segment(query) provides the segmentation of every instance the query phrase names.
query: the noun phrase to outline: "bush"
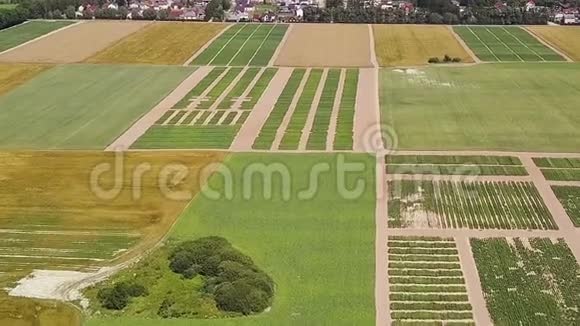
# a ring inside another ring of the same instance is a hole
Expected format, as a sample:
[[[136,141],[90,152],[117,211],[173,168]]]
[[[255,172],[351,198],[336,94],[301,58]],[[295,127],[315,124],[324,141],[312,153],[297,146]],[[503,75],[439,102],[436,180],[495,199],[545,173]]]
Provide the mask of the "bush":
[[[458,57],[454,57],[452,60],[453,63],[458,63],[462,61],[462,59]]]
[[[452,61],[452,59],[449,55],[445,54],[443,60],[444,63],[448,63]]]
[[[131,297],[137,297],[147,295],[147,291],[145,287],[141,285],[133,283],[121,282],[110,288],[103,288],[97,293],[97,297],[104,308],[112,310],[121,310],[125,308],[129,302]]]
[[[215,294],[215,299],[219,309],[226,311],[239,312],[245,315],[264,311],[269,306],[270,302],[268,296],[265,292],[250,285],[242,280],[231,283],[225,283],[218,287]]]
[[[440,59],[437,57],[432,57],[428,59],[428,63],[440,63]]]

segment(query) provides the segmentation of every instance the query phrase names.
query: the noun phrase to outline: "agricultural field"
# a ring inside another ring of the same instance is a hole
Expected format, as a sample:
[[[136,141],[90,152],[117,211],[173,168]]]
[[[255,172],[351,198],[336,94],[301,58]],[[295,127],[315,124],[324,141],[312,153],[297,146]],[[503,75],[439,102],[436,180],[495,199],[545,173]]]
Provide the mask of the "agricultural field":
[[[458,228],[481,229],[538,229],[543,230],[558,229],[549,211],[533,183],[516,181],[502,182],[452,181],[397,180],[389,182],[389,199],[388,206],[389,226],[397,228]]]
[[[386,170],[388,174],[412,174],[447,175],[457,175],[482,176],[486,175],[515,176],[524,176],[528,174],[518,157],[504,156],[474,156],[470,155],[460,156],[426,155],[389,155],[385,157],[386,165]]]
[[[190,148],[205,149],[209,148],[228,149],[241,127],[277,72],[277,68],[239,67],[216,67],[202,80],[180,101],[160,118],[132,147],[137,148],[173,148],[177,149]]]
[[[472,249],[481,281],[485,299],[493,322],[497,325],[577,325],[580,318],[580,313],[577,308],[580,304],[580,277],[580,268],[574,256],[563,239],[536,238],[490,238],[488,239],[471,239]]]
[[[226,24],[214,23],[201,23],[191,24],[162,22],[152,24],[120,41],[116,44],[90,57],[86,62],[91,63],[132,64],[183,64],[205,44],[227,26]]]
[[[253,149],[305,150],[352,149],[353,139],[354,110],[355,110],[358,76],[358,69],[330,69],[315,68],[311,69],[295,69],[292,74],[254,142]]]
[[[444,67],[431,67],[423,69],[404,69],[382,70],[380,78],[381,123],[392,127],[397,136],[399,150],[496,150],[519,151],[576,152],[580,146],[580,117],[577,113],[577,85],[580,81],[580,65],[568,63],[540,64],[489,64],[458,68]]]
[[[447,55],[453,58],[460,58],[461,62],[468,63],[473,62],[473,58],[469,55],[455,37],[447,26],[395,25],[373,25],[375,48],[377,59],[380,66],[409,66],[424,65],[428,63],[429,58],[435,57],[442,58]]]
[[[91,65],[62,65],[49,70],[23,85],[0,97],[0,148],[11,149],[103,149],[124,131],[143,114],[153,107],[194,70],[188,67],[154,67]]]
[[[16,64],[0,64],[0,96],[8,92],[22,84],[33,78],[37,75],[50,68],[50,65],[38,65]]]
[[[193,65],[234,66],[267,66],[284,36],[288,27],[286,24],[236,24],[228,28],[201,53],[192,62]]]
[[[580,158],[533,158],[535,164],[540,168],[542,173],[547,180],[560,181],[580,181]]]
[[[475,325],[467,292],[456,245],[453,238],[407,237],[390,236],[388,240],[388,274],[390,290],[389,295],[392,325],[401,325],[427,323],[435,325]]]
[[[275,62],[276,66],[303,67],[372,67],[371,56],[369,45],[369,34],[368,27],[363,24],[358,25],[344,24],[297,24],[292,27],[286,41],[282,46],[280,53]]]
[[[151,22],[139,21],[132,22],[124,21],[85,21],[76,25],[25,45],[13,50],[0,55],[0,62],[44,63],[74,63],[83,61],[97,52],[113,44],[119,40],[139,30]]]
[[[207,186],[222,196],[218,199],[202,195],[195,198],[171,233],[170,240],[186,240],[211,235],[224,237],[242,251],[251,257],[276,282],[276,292],[271,310],[260,315],[222,320],[171,319],[171,325],[214,325],[223,323],[230,325],[309,325],[319,324],[323,321],[328,324],[370,325],[375,323],[374,294],[374,246],[375,234],[374,221],[375,197],[374,171],[375,159],[366,155],[346,155],[346,161],[364,164],[364,171],[349,174],[345,184],[348,189],[354,189],[359,180],[363,180],[365,186],[353,205],[354,200],[344,200],[334,176],[337,172],[338,155],[291,154],[236,154],[225,162],[234,178],[232,197],[228,195],[229,186],[219,174],[212,178]],[[244,179],[245,171],[256,164],[269,166],[283,162],[290,176],[307,176],[313,167],[322,163],[330,165],[330,171],[322,175],[316,192],[307,201],[299,194],[310,185],[308,178],[295,177],[285,180],[276,176],[272,178],[271,188],[259,171],[248,185]],[[96,317],[87,321],[87,325],[127,326],[134,325],[148,326],[160,324],[160,320],[128,317],[110,318]],[[265,191],[271,190],[271,198],[267,197]]]
[[[0,30],[0,52],[2,52],[46,34],[74,23],[70,21],[33,21],[25,23],[2,30]]]
[[[580,28],[568,26],[527,26],[526,29],[544,41],[553,46],[575,61],[580,61],[580,42],[578,41],[580,38]]]
[[[523,28],[515,26],[454,26],[453,29],[482,61],[512,62],[536,62],[559,61],[565,61],[565,59],[551,49],[540,42]]]
[[[567,214],[570,218],[576,227],[580,227],[580,186],[551,186],[554,193],[564,208]]]

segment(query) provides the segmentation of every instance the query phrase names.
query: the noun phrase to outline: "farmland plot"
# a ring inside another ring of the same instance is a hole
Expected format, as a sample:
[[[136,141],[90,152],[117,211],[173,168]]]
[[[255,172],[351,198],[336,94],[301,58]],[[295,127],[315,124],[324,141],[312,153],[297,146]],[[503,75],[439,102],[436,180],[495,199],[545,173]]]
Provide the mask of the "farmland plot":
[[[202,80],[179,102],[162,116],[132,147],[137,148],[172,148],[176,149],[189,148],[203,149],[210,148],[228,149],[241,127],[277,72],[277,68],[264,68],[216,67]]]
[[[61,28],[69,25],[73,23],[72,21],[32,21],[10,28],[11,29],[0,30],[0,52],[4,51],[24,43]]]
[[[464,325],[474,325],[472,310],[466,289],[458,253],[455,242],[452,238],[400,237],[392,237],[388,238],[388,273],[390,289],[389,294],[391,317],[394,325],[411,325],[428,324],[439,325],[443,324]]]
[[[482,61],[494,61],[503,62],[507,61],[532,62],[561,61],[565,61],[565,59],[537,40],[524,29],[515,26],[509,27],[503,26],[499,27],[481,26],[455,26],[454,29],[473,51]]]
[[[552,186],[552,189],[566,211],[566,212],[571,219],[573,223],[576,227],[580,227],[580,187],[572,186]]]
[[[236,24],[229,28],[200,54],[193,60],[192,65],[198,65],[235,66],[267,66],[287,30],[288,25],[282,24]]]
[[[547,180],[562,181],[580,181],[580,158],[533,158],[534,162],[541,170],[544,176]]]
[[[506,175],[523,176],[528,174],[525,168],[517,157],[501,156],[453,156],[431,155],[390,155],[386,157],[386,170],[388,174],[420,174],[443,175],[468,175],[472,176],[485,175]]]
[[[451,181],[419,181],[399,180],[389,182],[389,190],[390,194],[388,206],[389,225],[393,227],[434,228],[505,229],[557,229],[555,222],[534,185],[529,182],[481,182]]]
[[[527,26],[526,28],[543,40],[562,51],[574,61],[580,61],[580,28],[576,26]]]
[[[6,93],[29,80],[33,78],[50,67],[49,65],[39,65],[17,64],[0,64],[0,95]]]
[[[574,256],[563,239],[533,238],[494,238],[490,239],[471,239],[472,248],[488,308],[495,325],[578,325],[580,321],[580,313],[578,309],[580,305],[580,277],[580,268],[576,261]]]

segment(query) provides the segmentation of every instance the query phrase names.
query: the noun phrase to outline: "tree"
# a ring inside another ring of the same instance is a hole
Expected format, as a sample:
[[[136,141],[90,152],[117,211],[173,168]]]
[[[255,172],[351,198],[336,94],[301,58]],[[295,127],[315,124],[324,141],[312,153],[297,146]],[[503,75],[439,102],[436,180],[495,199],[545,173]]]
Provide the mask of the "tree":
[[[443,22],[443,16],[437,13],[431,13],[429,16],[428,20],[430,24],[442,24]]]
[[[65,9],[64,14],[67,19],[75,19],[76,17],[76,12],[74,7],[73,6],[69,6]]]
[[[448,12],[443,15],[443,20],[445,24],[450,25],[454,25],[459,23],[459,19],[458,16],[452,13],[451,13]]]
[[[142,18],[145,20],[155,20],[157,17],[157,12],[152,8],[148,8],[144,10],[143,9]]]
[[[229,10],[231,5],[228,0],[211,0],[206,7],[205,16],[206,21],[212,20],[223,21],[225,18],[225,11]]]

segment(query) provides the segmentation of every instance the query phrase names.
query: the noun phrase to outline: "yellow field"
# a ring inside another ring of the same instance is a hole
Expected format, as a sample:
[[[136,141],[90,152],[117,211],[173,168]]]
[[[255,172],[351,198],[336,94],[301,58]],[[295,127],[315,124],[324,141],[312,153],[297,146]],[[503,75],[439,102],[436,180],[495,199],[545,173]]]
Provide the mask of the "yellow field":
[[[31,79],[38,74],[43,71],[51,67],[52,66],[46,65],[20,64],[0,64],[0,95],[1,95],[22,84]]]
[[[226,24],[212,23],[155,23],[142,30],[124,39],[112,46],[96,54],[86,61],[90,63],[117,63],[140,64],[182,64],[186,61],[205,44],[227,26]]]
[[[410,66],[427,64],[428,59],[432,57],[437,57],[441,58],[446,54],[452,57],[458,57],[462,59],[462,62],[473,62],[473,58],[467,53],[448,28],[444,26],[395,25],[373,25],[375,48],[377,59],[380,66]]]
[[[580,61],[580,27],[570,26],[529,26],[526,28],[536,35],[541,39],[560,50],[574,61]]]

